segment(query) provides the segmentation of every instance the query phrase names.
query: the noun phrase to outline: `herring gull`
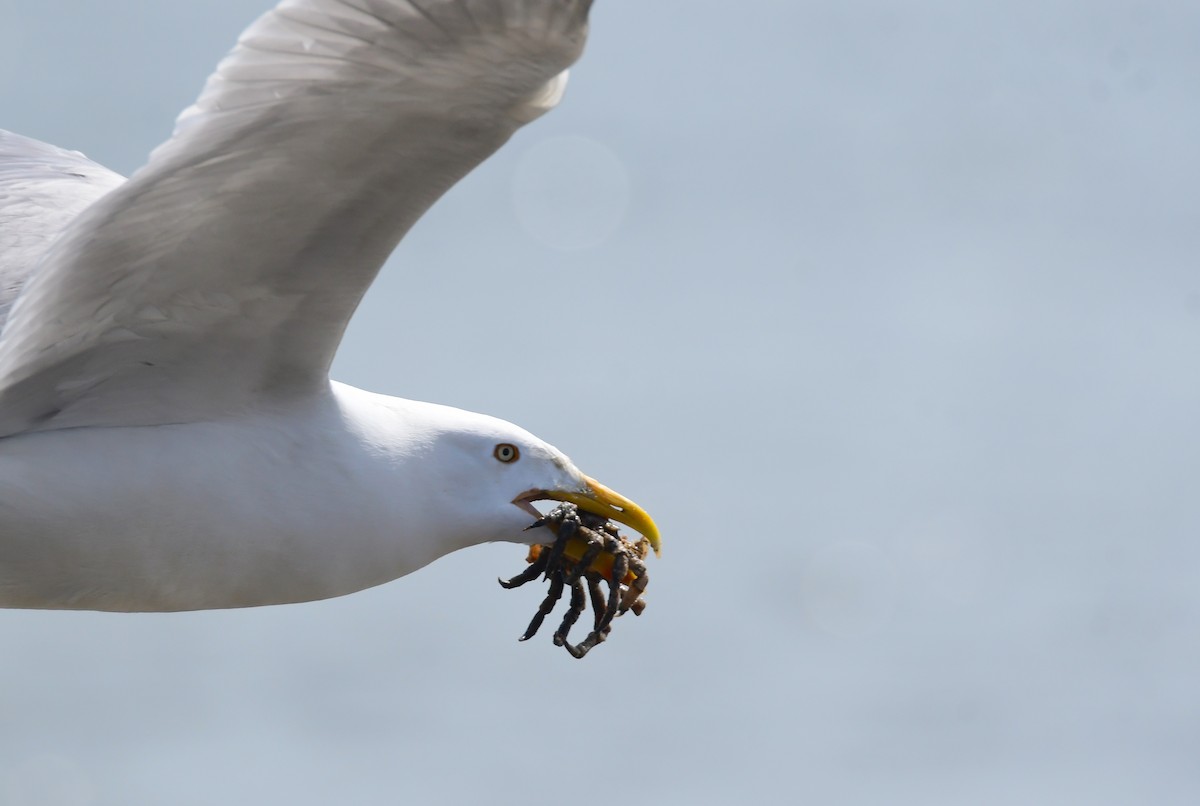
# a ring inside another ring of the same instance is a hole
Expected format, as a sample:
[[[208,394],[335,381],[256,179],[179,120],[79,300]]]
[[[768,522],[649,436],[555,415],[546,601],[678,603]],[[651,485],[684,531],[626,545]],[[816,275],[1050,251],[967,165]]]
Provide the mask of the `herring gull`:
[[[179,120],[173,134],[128,181],[76,153],[5,132],[0,138],[0,607],[165,612],[278,604],[334,597],[393,580],[457,549],[492,541],[530,542],[535,500],[562,501],[631,526],[658,550],[658,531],[642,508],[583,474],[562,452],[513,424],[482,414],[375,394],[330,381],[328,370],[349,318],[389,253],[425,210],[520,128],[556,105],[584,44],[591,0],[286,0],[252,24]]]

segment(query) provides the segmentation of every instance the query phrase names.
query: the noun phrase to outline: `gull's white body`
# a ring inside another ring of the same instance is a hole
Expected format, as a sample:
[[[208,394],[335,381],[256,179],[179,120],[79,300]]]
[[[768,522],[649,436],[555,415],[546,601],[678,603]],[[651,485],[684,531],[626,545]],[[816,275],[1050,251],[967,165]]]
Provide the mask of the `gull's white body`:
[[[335,596],[394,579],[460,547],[493,540],[521,541],[530,510],[512,501],[530,490],[582,491],[588,481],[561,453],[516,426],[483,415],[375,395],[329,382],[327,371],[348,317],[398,239],[440,195],[520,127],[554,105],[583,43],[590,0],[287,0],[252,26],[166,144],[127,182],[78,155],[8,134],[0,135],[0,313],[8,317],[0,341],[0,607],[172,610],[271,604]],[[504,465],[491,454],[499,442],[520,446],[521,461]]]
[[[335,384],[328,393],[289,407],[220,421],[151,427],[70,429],[14,437],[0,442],[0,602],[10,607],[156,611],[276,604],[337,596],[395,579],[451,551],[488,540],[518,540],[531,518],[517,507],[504,507],[482,522],[463,480],[466,464],[456,454],[456,426],[483,434],[493,428],[497,439],[512,439],[513,425],[440,406],[386,397]],[[564,459],[562,479],[570,480]]]

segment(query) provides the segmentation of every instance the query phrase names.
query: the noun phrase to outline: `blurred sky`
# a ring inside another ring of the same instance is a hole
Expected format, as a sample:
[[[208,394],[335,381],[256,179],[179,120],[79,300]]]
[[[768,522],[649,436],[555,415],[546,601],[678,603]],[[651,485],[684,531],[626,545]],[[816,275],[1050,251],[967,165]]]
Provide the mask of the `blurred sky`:
[[[406,239],[355,318],[334,368],[337,379],[373,390],[485,411],[517,422],[561,447],[585,470],[648,507],[665,533],[664,558],[652,564],[646,615],[619,621],[610,641],[578,663],[543,636],[516,643],[541,593],[501,591],[494,580],[523,566],[517,546],[471,548],[386,587],[329,602],[246,611],[161,615],[0,612],[0,804],[7,806],[186,806],[217,803],[610,804],[1193,804],[1200,801],[1200,225],[1200,5],[1182,2],[712,0],[596,0],[591,42],[562,104],[449,194]],[[268,5],[262,0],[0,1],[0,126],[78,150],[125,174],[140,166],[240,31]]]

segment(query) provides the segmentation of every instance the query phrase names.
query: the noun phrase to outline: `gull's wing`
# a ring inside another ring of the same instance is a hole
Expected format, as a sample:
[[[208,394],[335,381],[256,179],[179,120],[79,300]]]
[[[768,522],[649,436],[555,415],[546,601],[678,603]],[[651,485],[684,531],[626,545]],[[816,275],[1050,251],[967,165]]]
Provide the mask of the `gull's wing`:
[[[15,299],[42,256],[57,236],[87,207],[124,181],[123,177],[93,162],[80,153],[59,148],[0,129],[0,330]]]
[[[208,82],[198,102],[180,116],[175,133],[132,178],[86,209],[55,241],[17,299],[0,342],[0,434],[93,425],[143,425],[195,421],[253,408],[321,388],[347,321],[383,262],[409,227],[447,189],[505,142],[519,126],[555,105],[563,90],[566,69],[582,51],[591,0],[286,0],[251,26]]]

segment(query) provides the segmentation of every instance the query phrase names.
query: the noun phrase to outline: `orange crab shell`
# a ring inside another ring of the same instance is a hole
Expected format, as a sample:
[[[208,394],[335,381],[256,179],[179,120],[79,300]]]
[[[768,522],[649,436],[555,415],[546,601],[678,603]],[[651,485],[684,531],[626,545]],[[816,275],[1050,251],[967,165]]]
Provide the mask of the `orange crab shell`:
[[[576,563],[581,561],[589,545],[584,539],[572,537],[567,540],[563,552],[564,556]],[[588,570],[597,572],[605,579],[611,581],[614,559],[612,555],[602,552],[593,561]],[[548,546],[537,544],[530,546],[526,561],[531,563],[537,560],[542,550],[546,550]],[[630,585],[639,577],[630,570],[621,581],[622,585]]]

